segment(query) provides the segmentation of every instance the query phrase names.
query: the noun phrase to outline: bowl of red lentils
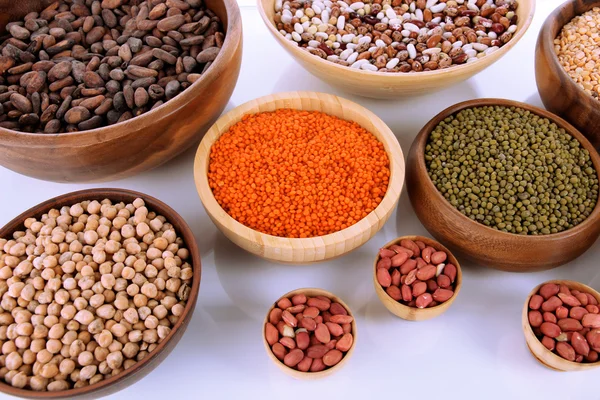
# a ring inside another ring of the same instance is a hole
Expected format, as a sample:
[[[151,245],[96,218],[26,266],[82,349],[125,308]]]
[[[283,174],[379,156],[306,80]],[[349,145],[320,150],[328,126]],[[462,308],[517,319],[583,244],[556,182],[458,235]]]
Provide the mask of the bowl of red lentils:
[[[317,262],[340,256],[364,244],[383,226],[396,206],[403,187],[405,167],[402,149],[393,133],[382,120],[364,107],[333,95],[313,92],[290,92],[266,96],[241,105],[220,118],[206,134],[197,151],[194,168],[196,187],[207,213],[219,229],[236,244],[251,253],[272,261],[294,264]]]
[[[160,364],[173,350],[183,335],[191,319],[198,295],[201,275],[200,257],[192,232],[182,217],[166,204],[148,195],[123,189],[90,189],[66,194],[47,200],[24,212],[0,229],[0,289],[2,296],[0,307],[0,392],[23,398],[98,398],[112,394],[140,380]]]

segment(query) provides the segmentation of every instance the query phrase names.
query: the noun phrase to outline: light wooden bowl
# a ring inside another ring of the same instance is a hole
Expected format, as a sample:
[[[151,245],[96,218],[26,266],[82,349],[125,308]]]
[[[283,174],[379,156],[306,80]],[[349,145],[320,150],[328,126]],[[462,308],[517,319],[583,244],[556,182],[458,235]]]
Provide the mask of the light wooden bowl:
[[[92,385],[75,389],[52,392],[38,392],[31,390],[15,388],[0,380],[0,392],[17,397],[35,399],[89,399],[103,397],[117,392],[137,382],[155,369],[172,351],[182,337],[188,326],[193,314],[199,292],[201,276],[201,264],[199,251],[192,231],[182,217],[169,206],[157,199],[148,195],[133,191],[121,189],[103,189],[83,190],[65,194],[43,202],[22,213],[0,229],[0,238],[9,237],[14,231],[24,229],[25,218],[34,217],[38,218],[51,209],[73,204],[85,200],[98,200],[109,199],[115,202],[131,202],[137,198],[142,198],[150,211],[154,211],[164,216],[174,227],[179,236],[183,239],[185,244],[189,251],[193,270],[193,280],[190,294],[182,315],[166,338],[159,344],[155,350],[126,370],[117,375]]]
[[[269,260],[286,263],[299,264],[321,261],[340,256],[362,245],[381,229],[392,213],[399,199],[403,185],[405,168],[402,150],[395,136],[380,118],[362,106],[344,99],[329,94],[310,92],[290,92],[265,96],[241,105],[220,118],[207,133],[201,143],[196,154],[194,172],[197,190],[208,215],[219,229],[233,242],[247,251]],[[207,177],[210,149],[217,139],[245,115],[271,111],[282,108],[319,111],[347,120],[356,122],[375,136],[382,142],[390,160],[390,182],[386,194],[377,208],[356,224],[337,232],[328,235],[310,238],[288,238],[272,236],[256,231],[241,224],[228,215],[217,202],[209,186]]]
[[[528,315],[528,308],[529,302],[532,296],[537,293],[541,286],[547,283],[564,284],[570,289],[574,289],[592,294],[600,303],[600,293],[588,286],[578,282],[567,280],[552,280],[543,283],[534,288],[527,297],[522,314],[522,325],[527,346],[530,351],[537,361],[548,368],[560,371],[580,371],[593,369],[600,366],[600,361],[593,363],[578,363],[569,361],[547,349],[535,335],[529,322]]]
[[[26,133],[0,128],[0,164],[18,173],[45,180],[61,182],[93,182],[122,179],[156,167],[175,157],[197,142],[223,111],[234,89],[240,69],[242,49],[242,30],[240,13],[236,0],[207,0],[205,4],[222,19],[226,34],[224,45],[212,66],[193,85],[165,104],[138,117],[113,125],[83,132],[54,134],[44,134]],[[36,10],[40,2],[29,1],[12,8],[16,13],[9,18],[22,17],[25,12]],[[6,14],[0,20],[6,22]]]
[[[516,12],[518,19],[518,29],[511,41],[497,51],[475,62],[440,70],[415,73],[386,73],[352,69],[323,59],[299,48],[284,37],[277,29],[274,23],[275,7],[275,0],[257,0],[257,7],[262,18],[269,31],[278,43],[298,62],[310,73],[330,84],[352,94],[373,98],[399,98],[428,93],[463,81],[482,71],[497,61],[515,46],[525,34],[530,25],[534,15],[535,7],[535,0],[519,0],[519,6]]]
[[[535,65],[536,81],[540,96],[546,108],[567,120],[583,133],[597,149],[600,149],[600,101],[593,98],[578,85],[571,78],[564,70],[559,61],[554,49],[554,39],[560,34],[562,27],[575,17],[584,13],[595,7],[600,6],[600,1],[582,0],[569,0],[560,6],[548,16],[541,29],[538,37],[535,54]]]
[[[486,266],[512,272],[524,272],[544,270],[562,265],[580,256],[594,243],[600,233],[600,200],[587,220],[571,229],[558,233],[549,235],[527,236],[502,232],[474,221],[461,213],[447,201],[434,185],[429,176],[425,163],[424,150],[430,133],[443,119],[461,110],[478,106],[487,106],[494,105],[519,107],[551,120],[579,141],[583,147],[589,151],[596,171],[600,173],[600,157],[588,140],[572,126],[564,120],[549,112],[527,104],[503,99],[477,99],[456,104],[441,112],[424,126],[413,143],[408,156],[407,186],[410,199],[416,214],[427,230],[436,238],[460,255]]]
[[[390,297],[379,283],[376,276],[377,264],[380,258],[378,254],[376,257],[373,266],[373,279],[376,293],[379,299],[388,310],[393,314],[403,319],[411,321],[422,321],[436,317],[444,313],[456,299],[462,286],[462,270],[458,261],[454,255],[444,246],[435,240],[421,236],[403,236],[389,242],[381,247],[387,248],[404,240],[422,241],[428,246],[434,247],[437,250],[443,251],[447,253],[448,259],[457,269],[457,275],[455,280],[454,295],[447,301],[434,307],[420,309],[416,307],[410,307],[399,302]]]
[[[304,380],[312,380],[322,378],[329,376],[343,367],[348,361],[352,355],[356,346],[357,334],[357,328],[355,319],[351,322],[352,327],[353,343],[351,347],[339,363],[334,366],[319,372],[304,372],[296,370],[287,366],[281,361],[275,357],[266,339],[265,332],[265,326],[269,319],[269,313],[276,307],[276,302],[269,309],[261,326],[263,342],[268,357],[284,372],[295,379]],[[279,297],[277,301],[284,297],[288,298],[298,294],[304,294],[307,296],[324,296],[342,305],[347,311],[350,316],[354,316],[349,307],[340,298],[329,292],[322,289],[312,288],[304,288],[291,291]]]

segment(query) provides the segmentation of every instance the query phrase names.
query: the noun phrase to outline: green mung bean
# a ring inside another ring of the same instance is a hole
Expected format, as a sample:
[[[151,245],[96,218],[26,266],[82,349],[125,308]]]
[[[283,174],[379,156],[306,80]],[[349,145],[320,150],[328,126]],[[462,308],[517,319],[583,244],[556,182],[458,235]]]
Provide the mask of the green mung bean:
[[[486,106],[462,110],[439,123],[429,136],[425,151],[426,166],[430,177],[437,188],[448,201],[463,214],[480,223],[498,230],[518,234],[540,235],[556,233],[569,229],[581,223],[592,213],[598,198],[598,177],[589,153],[577,140],[550,120],[518,107]]]

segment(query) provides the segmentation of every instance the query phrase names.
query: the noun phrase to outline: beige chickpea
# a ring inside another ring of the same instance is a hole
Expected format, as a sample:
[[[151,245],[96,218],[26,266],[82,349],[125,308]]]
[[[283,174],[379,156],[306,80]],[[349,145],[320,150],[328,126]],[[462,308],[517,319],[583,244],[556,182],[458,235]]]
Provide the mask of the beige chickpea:
[[[72,331],[76,331],[80,329],[81,324],[74,320],[70,320],[66,325],[67,330]]]
[[[131,330],[133,331],[129,332],[128,337],[129,341],[134,343],[138,342],[142,340],[142,332],[139,330]]]
[[[69,246],[69,251],[73,252],[74,253],[81,253],[83,249],[83,245],[78,239],[73,241],[72,241]]]
[[[157,334],[160,340],[162,340],[166,338],[169,334],[171,332],[171,328],[162,325],[158,325],[157,330]]]
[[[59,365],[59,370],[61,374],[65,374],[68,375],[72,373],[75,369],[76,365],[75,361],[72,360],[67,358],[67,359],[62,360],[60,364]]]
[[[38,375],[33,375],[29,380],[29,384],[32,390],[37,391],[41,391],[46,390],[46,389],[48,385],[48,379],[42,377]]]
[[[146,251],[146,255],[149,260],[153,260],[161,257],[162,255],[162,251],[157,248],[153,247],[151,247]]]
[[[135,271],[139,273],[144,271],[146,267],[147,264],[145,260],[141,258],[139,258],[135,260],[132,266]]]
[[[176,316],[180,316],[182,315],[184,310],[184,306],[181,304],[177,304],[173,306],[171,310],[172,314]]]
[[[27,385],[28,381],[27,375],[23,372],[19,372],[11,378],[11,386],[21,389],[25,387]]]
[[[5,325],[9,325],[15,321],[13,317],[10,313],[4,312],[5,313],[0,313],[0,324]]]
[[[113,254],[112,258],[114,262],[120,263],[124,263],[127,258],[127,252],[124,250],[126,249],[121,249],[114,254]]]
[[[31,340],[30,336],[20,336],[15,339],[15,344],[17,348],[23,350],[29,348],[30,344],[31,344]]]
[[[109,254],[113,254],[117,253],[120,249],[121,247],[121,243],[120,245],[119,241],[113,240],[112,239],[108,241],[107,242],[105,246],[105,252]]]
[[[79,365],[86,366],[91,365],[94,361],[94,357],[91,351],[82,351],[77,357],[77,361]]]
[[[139,345],[133,342],[129,342],[125,344],[123,348],[122,353],[126,358],[130,359],[136,356],[136,355],[139,351]]]
[[[133,268],[129,267],[124,267],[121,273],[121,275],[124,279],[131,280],[135,275],[135,271]]]
[[[78,285],[81,290],[86,290],[91,288],[95,282],[95,280],[93,276],[85,276],[79,280]]]
[[[46,364],[47,363],[52,359],[53,355],[53,353],[52,353],[46,349],[44,349],[37,353],[37,361],[42,364]]]
[[[155,316],[151,315],[144,320],[144,324],[146,328],[151,329],[155,329],[157,328],[159,324],[159,320]]]
[[[81,270],[80,272],[82,276],[86,277],[90,276],[93,277],[95,273],[95,272],[91,266],[89,265],[85,265]]]
[[[54,325],[58,323],[59,323],[59,319],[55,316],[51,315],[49,315],[44,318],[44,325],[49,329]]]
[[[134,305],[139,308],[144,306],[147,304],[148,298],[143,294],[141,293],[134,296],[133,301]]]
[[[61,340],[55,339],[49,339],[46,343],[46,350],[53,354],[56,354],[60,352],[62,348],[62,342],[59,341]]]
[[[59,323],[51,327],[47,336],[51,339],[61,339],[65,333],[65,329],[64,325]]]
[[[52,363],[49,363],[42,366],[40,371],[40,375],[45,378],[50,379],[55,377],[59,372],[58,366],[57,365]]]
[[[136,233],[135,229],[132,225],[127,223],[121,228],[121,236],[124,238],[130,238],[135,237],[135,233]]]
[[[77,312],[77,310],[74,306],[69,304],[70,305],[65,305],[61,310],[61,314],[60,312],[61,317],[67,320],[72,320],[75,316]]]
[[[113,287],[113,290],[120,292],[125,291],[128,285],[128,284],[127,280],[123,278],[117,278]]]
[[[125,320],[131,324],[136,324],[139,320],[138,312],[133,308],[128,308],[128,309],[124,311],[123,316]]]
[[[72,342],[70,346],[69,353],[70,357],[75,357],[79,356],[79,354],[85,350],[85,344],[80,340],[78,339],[73,342]]]
[[[144,324],[143,321],[138,321],[138,322],[132,325],[132,329],[142,331],[146,329]]]
[[[138,294],[140,290],[139,286],[135,284],[132,284],[128,286],[126,290],[127,294],[132,297]]]
[[[140,273],[136,273],[136,274],[132,280],[132,284],[133,283],[141,287],[144,283],[148,281],[148,280],[144,275]]]
[[[34,353],[38,353],[46,348],[46,342],[44,339],[40,338],[38,339],[33,339],[31,342],[30,346],[30,350],[34,352]]]
[[[35,362],[37,358],[37,354],[32,351],[30,348],[24,350],[22,357],[23,363],[27,365],[31,365]]]
[[[123,215],[119,215],[121,216],[118,216],[112,221],[113,225],[114,228],[120,230],[127,224],[127,222],[128,216],[127,218]]]
[[[128,369],[132,367],[132,366],[136,364],[136,360],[130,359],[128,359],[124,361],[123,366],[124,369]]]
[[[47,311],[48,315],[52,315],[58,317],[60,316],[60,311],[62,310],[62,306],[54,301],[47,305]]]
[[[123,355],[120,351],[116,351],[111,353],[107,356],[106,361],[109,367],[114,370],[119,368],[122,366],[124,359]]]
[[[119,323],[117,323],[110,328],[111,333],[116,337],[118,338],[122,337],[127,334],[127,329],[123,324]]]
[[[113,341],[109,346],[108,348],[109,352],[121,351],[123,347],[123,343],[122,345],[118,340],[113,340]]]
[[[85,309],[81,309],[83,310],[78,311],[74,318],[76,321],[83,325],[87,325],[92,322],[94,318],[93,314],[89,311]]]
[[[116,296],[115,292],[112,290],[104,290],[102,294],[103,295],[105,299],[105,303],[111,303],[115,300]]]
[[[9,288],[6,294],[11,297],[15,298],[19,297],[22,290],[25,286],[25,283],[21,282],[16,282],[12,284],[9,284]]]
[[[181,280],[177,278],[171,278],[166,281],[166,282],[165,286],[168,291],[175,293],[178,291],[181,286]]]
[[[45,268],[42,272],[42,277],[47,280],[52,278],[56,274],[47,275],[49,274],[44,274],[44,272],[48,271],[46,270],[54,272],[53,270],[50,270],[58,265],[58,260],[56,256],[52,255],[47,255],[49,256],[45,257],[42,263],[43,267]]]
[[[4,280],[8,279],[13,276],[13,271],[11,267],[9,266],[5,266],[1,268],[0,269],[0,279],[4,279]]]
[[[105,304],[101,306],[96,310],[96,314],[100,317],[106,319],[110,319],[114,317],[116,311],[112,304]],[[118,298],[114,300],[116,301],[115,302],[119,299]]]
[[[110,225],[109,227],[110,222],[108,221],[101,221],[101,224],[98,226],[97,231],[99,238],[106,239],[108,236],[110,232]]]
[[[106,358],[110,352],[108,348],[104,348],[100,346],[97,346],[94,350],[93,352],[96,362],[101,362],[106,360]]]
[[[114,307],[115,307],[119,310],[124,310],[128,308],[129,306],[129,301],[127,297],[127,296],[120,295],[122,296],[117,295],[116,299],[114,301]]]
[[[104,324],[101,319],[96,319],[89,324],[87,329],[89,333],[93,334],[97,334],[101,332],[104,328]]]
[[[33,264],[29,261],[28,260],[24,260],[19,263],[12,272],[12,275],[18,277],[22,279],[28,276],[31,272],[33,268]],[[9,278],[5,278],[3,279],[7,279]]]
[[[88,365],[81,369],[81,370],[79,378],[82,380],[88,380],[90,379],[96,374],[97,368],[95,365]]]
[[[17,351],[17,348],[14,342],[15,341],[10,340],[5,342],[4,342],[2,346],[2,354],[6,355],[10,355],[9,354]]]

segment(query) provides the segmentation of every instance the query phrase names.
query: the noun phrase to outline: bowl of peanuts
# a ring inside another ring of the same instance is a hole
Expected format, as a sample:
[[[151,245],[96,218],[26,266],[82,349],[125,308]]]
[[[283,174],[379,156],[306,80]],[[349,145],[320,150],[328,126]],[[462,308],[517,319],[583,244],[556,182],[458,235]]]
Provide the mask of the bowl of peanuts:
[[[583,133],[596,149],[600,149],[600,126],[597,122],[600,117],[600,78],[596,64],[598,56],[598,46],[595,38],[600,32],[598,28],[600,21],[600,1],[569,0],[557,7],[547,18],[542,26],[538,36],[535,53],[535,68],[536,82],[540,97],[546,109],[562,117]]]
[[[374,262],[374,286],[379,299],[390,312],[403,319],[413,321],[420,321],[436,317],[447,311],[456,298],[462,286],[462,273],[460,265],[452,253],[444,246],[432,239],[420,236],[403,236],[388,243],[379,250]]]
[[[535,9],[535,0],[447,0],[395,0],[391,2],[349,0],[333,2],[318,0],[303,2],[291,0],[257,0],[257,6],[264,23],[275,40],[307,71],[326,82],[352,94],[374,98],[394,98],[424,94],[464,81],[496,62],[514,47],[524,35],[532,22]]]
[[[242,58],[242,26],[239,8],[235,0],[121,1],[28,0],[10,3],[0,15],[0,104],[0,164],[18,173],[40,179],[59,182],[96,182],[122,179],[151,169],[163,164],[197,143],[223,111],[237,83]]]
[[[263,323],[263,341],[268,357],[285,373],[297,379],[317,379],[331,375],[347,363],[355,348],[357,331],[356,322],[349,308],[341,299],[329,292],[321,289],[307,288],[292,291],[282,296],[269,310]]]
[[[589,370],[600,366],[599,356],[600,348],[600,313],[599,309],[600,293],[588,286],[578,282],[566,280],[553,280],[541,284],[534,288],[527,298],[523,308],[522,317],[522,325],[527,346],[535,359],[548,368],[560,371],[576,371]]]
[[[149,373],[173,350],[183,335],[191,319],[198,295],[201,273],[200,257],[192,232],[181,216],[163,202],[142,193],[119,189],[90,189],[62,195],[44,202],[19,215],[0,230],[0,286],[1,290],[0,335],[2,350],[0,357],[0,391],[13,396],[28,398],[49,398],[102,397],[116,392],[136,382]]]
[[[196,187],[208,215],[219,229],[233,242],[249,252],[269,260],[283,263],[300,264],[322,261],[340,256],[364,244],[383,226],[396,206],[403,187],[405,168],[402,150],[392,131],[372,112],[357,104],[330,94],[310,92],[291,92],[265,96],[242,105],[221,117],[206,134],[197,151],[194,167]]]

